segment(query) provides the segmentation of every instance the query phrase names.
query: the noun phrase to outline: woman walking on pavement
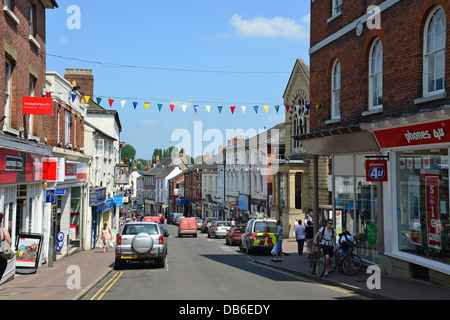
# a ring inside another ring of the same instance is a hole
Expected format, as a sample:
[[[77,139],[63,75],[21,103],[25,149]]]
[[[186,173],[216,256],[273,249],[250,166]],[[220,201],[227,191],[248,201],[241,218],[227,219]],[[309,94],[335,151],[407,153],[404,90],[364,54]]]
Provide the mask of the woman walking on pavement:
[[[12,240],[8,231],[5,227],[4,229],[2,222],[3,222],[4,213],[0,212],[0,232],[1,230],[0,237],[0,244],[2,240],[3,241],[6,241],[10,244],[8,245],[12,245]],[[4,258],[0,256],[0,281],[7,267],[7,260]]]
[[[104,223],[104,225],[101,232],[101,238],[103,241],[104,249],[104,253],[107,252],[107,249],[110,241],[112,237],[111,231],[109,227],[107,227],[107,223]]]

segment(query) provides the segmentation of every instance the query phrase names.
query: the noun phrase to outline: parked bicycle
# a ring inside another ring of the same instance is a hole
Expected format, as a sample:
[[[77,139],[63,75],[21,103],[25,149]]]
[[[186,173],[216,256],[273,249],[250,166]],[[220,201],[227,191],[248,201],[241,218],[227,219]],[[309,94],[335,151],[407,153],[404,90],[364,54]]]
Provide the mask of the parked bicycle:
[[[345,274],[349,275],[353,275],[357,274],[360,270],[362,266],[362,261],[360,257],[355,253],[355,248],[357,248],[357,241],[355,244],[351,243],[348,244],[348,248],[341,248],[335,252],[335,253],[330,259],[330,264],[328,272],[332,272],[338,267],[342,268]]]

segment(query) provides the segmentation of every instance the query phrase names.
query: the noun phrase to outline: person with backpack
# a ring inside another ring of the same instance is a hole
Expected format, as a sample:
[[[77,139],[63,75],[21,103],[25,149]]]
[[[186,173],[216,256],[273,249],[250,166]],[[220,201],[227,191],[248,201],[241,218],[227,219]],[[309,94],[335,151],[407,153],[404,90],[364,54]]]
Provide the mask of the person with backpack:
[[[327,225],[319,229],[319,230],[314,237],[314,245],[319,245],[317,240],[320,236],[321,240],[320,242],[322,245],[322,249],[326,259],[326,263],[325,276],[329,276],[327,270],[329,266],[330,261],[330,257],[334,254],[334,248],[336,240],[336,231],[333,227],[333,220],[328,218]]]

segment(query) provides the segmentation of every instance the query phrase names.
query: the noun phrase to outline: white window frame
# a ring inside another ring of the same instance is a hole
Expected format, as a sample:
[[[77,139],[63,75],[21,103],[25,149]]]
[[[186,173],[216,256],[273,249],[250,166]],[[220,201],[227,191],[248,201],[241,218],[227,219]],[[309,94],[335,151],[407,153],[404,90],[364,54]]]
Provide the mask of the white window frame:
[[[13,66],[12,61],[7,58],[5,58],[5,110],[5,114],[4,114],[6,117],[4,121],[4,127],[8,128],[10,127],[11,109],[11,100],[12,76]]]
[[[427,97],[442,93],[445,93],[445,71],[446,63],[445,59],[446,51],[445,53],[446,39],[446,19],[445,10],[441,6],[437,6],[436,8],[432,10],[427,19],[424,30],[423,64],[423,96]],[[443,21],[442,29],[443,27],[442,36],[443,38],[441,44],[444,44],[438,48],[434,47],[428,50],[428,44],[430,40],[434,39],[435,33],[429,35],[429,29],[438,11],[442,11],[442,20],[437,22]],[[442,72],[442,88],[436,90],[436,72]],[[441,56],[440,61],[441,61],[442,69],[437,71],[436,66],[436,61],[439,55]],[[428,81],[430,73],[433,73],[433,86],[431,89]],[[430,70],[429,67],[430,60],[432,57],[434,60],[434,64],[433,66],[434,70]]]
[[[71,143],[70,142],[70,136],[71,118],[71,112],[67,110],[65,110],[65,144]]]
[[[332,89],[331,96],[332,94],[331,105],[331,116],[332,120],[335,120],[340,119],[340,107],[341,85],[341,71],[340,62],[337,58],[333,65],[332,72]]]
[[[30,23],[29,30],[29,35],[32,37],[34,37],[34,22],[33,24],[34,13],[33,15],[34,7],[33,5],[30,1],[29,3],[29,25]]]
[[[381,40],[377,38],[372,45],[369,56],[369,110],[379,109],[383,107],[382,98],[383,100],[383,46]],[[377,99],[377,101],[381,100],[381,103],[375,103],[374,99],[375,95],[382,99]],[[379,82],[381,77],[381,84]],[[382,61],[378,61],[379,58]],[[381,93],[377,92],[381,91]],[[381,55],[381,57],[378,56]]]
[[[332,0],[332,16],[334,17],[342,14],[343,10],[342,5],[343,7],[343,0]]]
[[[36,79],[32,76],[30,74],[30,81],[29,79],[30,89],[30,97],[34,97],[35,95],[34,91],[35,93]],[[35,115],[31,114],[29,116],[29,128],[28,132],[30,137],[33,136],[34,124],[34,116]]]
[[[104,139],[96,138],[95,141],[95,156],[98,157],[103,157],[104,155],[104,146],[105,142]]]

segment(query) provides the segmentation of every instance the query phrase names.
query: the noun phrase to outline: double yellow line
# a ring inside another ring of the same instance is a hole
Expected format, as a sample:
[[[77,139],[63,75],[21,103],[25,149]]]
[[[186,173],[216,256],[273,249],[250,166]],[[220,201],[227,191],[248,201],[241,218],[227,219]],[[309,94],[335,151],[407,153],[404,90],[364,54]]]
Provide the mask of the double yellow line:
[[[100,300],[116,282],[121,276],[122,276],[123,272],[118,272],[120,273],[117,273],[101,288],[90,300]],[[103,293],[96,299],[95,298],[103,291]]]

